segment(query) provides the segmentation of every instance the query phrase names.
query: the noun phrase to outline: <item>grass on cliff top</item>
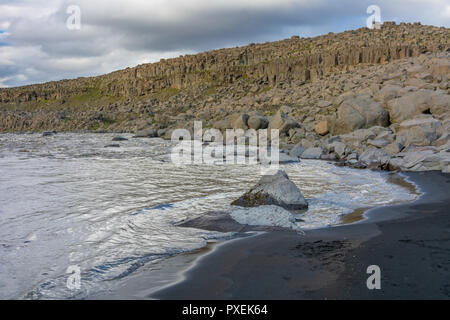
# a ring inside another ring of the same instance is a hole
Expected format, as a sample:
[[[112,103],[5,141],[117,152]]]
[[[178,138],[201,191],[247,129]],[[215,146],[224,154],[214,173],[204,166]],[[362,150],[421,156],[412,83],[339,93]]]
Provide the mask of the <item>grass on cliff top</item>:
[[[106,96],[101,93],[100,87],[96,84],[96,85],[82,89],[82,93],[58,99],[42,99],[25,103],[19,105],[13,104],[2,105],[2,108],[23,110],[24,111],[36,111],[42,109],[78,109],[76,110],[88,109],[93,106],[97,106],[101,104],[112,102],[116,102],[122,99],[117,97]]]
[[[181,92],[181,90],[176,88],[171,87],[162,90],[157,93],[154,93],[149,96],[151,96],[163,102],[167,101],[167,100],[173,96],[174,96]]]

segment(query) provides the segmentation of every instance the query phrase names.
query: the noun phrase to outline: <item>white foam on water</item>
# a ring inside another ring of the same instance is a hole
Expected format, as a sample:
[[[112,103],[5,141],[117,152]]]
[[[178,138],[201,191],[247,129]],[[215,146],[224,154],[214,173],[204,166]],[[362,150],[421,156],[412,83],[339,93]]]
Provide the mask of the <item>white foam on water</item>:
[[[250,208],[235,207],[231,209],[230,214],[233,219],[240,223],[245,225],[262,226],[268,226],[281,227],[293,229],[297,230],[301,229],[301,226],[297,224],[296,219],[294,214],[278,206],[270,205],[266,206],[261,206]]]
[[[301,190],[309,205],[308,209],[303,214],[295,214],[275,206],[265,206],[253,208],[235,208],[231,209],[231,215],[236,221],[250,225],[276,226],[297,229],[311,229],[339,224],[342,216],[361,208],[369,208],[411,201],[418,196],[402,186],[388,182],[388,172],[355,169],[344,167],[338,167],[331,163],[325,161],[303,160],[300,164],[291,164],[283,166],[290,178]]]

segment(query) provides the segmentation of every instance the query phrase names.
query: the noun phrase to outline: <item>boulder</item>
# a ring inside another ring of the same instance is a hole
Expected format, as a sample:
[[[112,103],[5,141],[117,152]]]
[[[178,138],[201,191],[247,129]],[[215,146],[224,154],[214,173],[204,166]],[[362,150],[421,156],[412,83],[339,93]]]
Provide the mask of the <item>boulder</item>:
[[[450,61],[446,58],[435,58],[431,60],[430,67],[430,71],[432,75],[436,78],[441,77],[447,77],[450,73]]]
[[[387,126],[389,121],[387,112],[383,108],[381,104],[375,101],[367,95],[365,95],[358,97],[349,97],[342,102],[338,109],[336,118],[331,122],[335,122],[330,127],[330,131],[334,134],[346,133],[376,125],[381,126]]]
[[[332,161],[336,161],[337,157],[334,153],[330,153],[332,154],[322,154],[320,159],[323,160]]]
[[[326,135],[329,131],[328,126],[328,122],[327,120],[323,120],[317,124],[316,125],[314,129],[317,134],[322,135]]]
[[[384,147],[383,150],[389,155],[397,154],[398,153],[402,150],[404,146],[401,144],[397,142],[392,142]]]
[[[240,114],[233,117],[232,128],[235,129],[241,129],[246,130],[250,127],[248,127],[248,123],[249,115],[247,114]]]
[[[335,141],[330,144],[329,145],[329,151],[332,152],[340,159],[344,158],[347,152],[347,148],[345,144],[343,142],[337,141]]]
[[[233,127],[233,126],[230,119],[228,118],[226,119],[220,120],[213,123],[213,128],[220,130],[232,129]]]
[[[440,138],[436,140],[433,144],[434,145],[438,147],[441,147],[447,145],[450,141],[450,136],[448,131],[447,131],[443,133]]]
[[[319,102],[318,100],[317,106],[320,108],[326,108],[332,105],[332,103],[328,101],[324,100],[320,100]]]
[[[144,129],[146,130],[141,130],[137,132],[136,133],[134,137],[135,138],[144,138],[149,137],[149,138],[153,137],[157,137],[157,131],[153,129]]]
[[[292,129],[298,128],[300,126],[298,122],[295,120],[291,118],[288,118],[283,124],[279,130],[280,135],[288,135],[289,131]]]
[[[306,150],[302,147],[301,143],[298,143],[290,150],[289,155],[293,157],[300,157],[303,153]]]
[[[384,150],[372,147],[371,147],[367,149],[360,155],[359,159],[360,163],[364,164],[368,166],[375,166],[387,164],[389,160],[389,156],[387,154]]]
[[[434,91],[434,93],[432,96],[431,104],[429,110],[430,113],[435,116],[439,116],[443,115],[447,112],[450,111],[450,98],[446,91],[440,90],[436,90],[438,91]]]
[[[51,131],[47,132],[43,132],[42,135],[43,137],[47,137],[52,136],[56,134],[56,131]]]
[[[259,115],[252,115],[248,118],[248,122],[247,123],[249,128],[254,130],[265,129],[268,127],[269,123],[269,122],[266,117]]]
[[[442,151],[438,153],[432,150],[422,149],[412,149],[407,152],[403,152],[397,155],[397,157],[390,160],[390,166],[394,168],[399,169],[406,171],[420,171],[441,170],[445,172],[447,167],[450,162],[450,152]]]
[[[421,146],[427,146],[432,144],[439,137],[438,130],[442,125],[440,121],[430,116],[422,116],[411,120],[407,120],[402,122],[399,126],[396,141],[405,145],[406,146],[412,145]]]
[[[293,129],[290,129],[289,132],[289,140],[292,144],[296,144],[300,142],[305,136],[306,130],[302,128],[297,128]]]
[[[398,123],[424,113],[431,113],[432,108],[435,113],[440,113],[444,108],[449,106],[448,95],[441,93],[437,93],[431,90],[421,89],[414,92],[410,92],[402,96],[402,97],[391,100],[387,103],[391,122]]]
[[[126,141],[129,139],[119,136],[117,136],[113,138],[112,141]]]
[[[374,95],[375,99],[380,102],[384,104],[393,99],[398,98],[399,98],[404,91],[404,90],[401,86],[388,84],[389,85],[386,85]]]
[[[296,157],[289,155],[285,153],[280,153],[279,156],[279,164],[284,164],[297,163],[301,161]]]
[[[278,111],[270,120],[268,128],[269,130],[274,129],[278,129],[281,136],[282,135],[287,135],[290,129],[296,128],[300,126],[297,121],[290,117],[285,113],[281,107]]]
[[[275,115],[272,116],[269,123],[269,129],[277,129],[281,128],[285,121],[288,117],[288,115],[284,112],[282,110],[278,110]]]
[[[323,153],[324,153],[322,148],[320,147],[312,147],[307,149],[302,153],[301,158],[304,159],[320,159]]]
[[[375,140],[379,140],[380,139],[385,140],[389,142],[393,142],[395,139],[395,137],[392,132],[393,131],[387,130],[378,134]],[[376,128],[374,127],[375,128],[370,128],[373,130]]]
[[[166,134],[168,130],[167,128],[161,128],[163,129],[158,129],[157,132],[157,136],[160,137],[165,137]]]
[[[302,210],[307,208],[308,204],[298,187],[292,182],[284,171],[279,170],[275,175],[264,175],[255,186],[238,199],[231,203],[233,205],[247,207],[255,207],[265,205],[275,205],[290,210]]]
[[[388,145],[389,143],[389,141],[382,139],[377,139],[373,140],[369,139],[367,142],[367,145],[372,146],[374,146],[378,148],[382,148]]]

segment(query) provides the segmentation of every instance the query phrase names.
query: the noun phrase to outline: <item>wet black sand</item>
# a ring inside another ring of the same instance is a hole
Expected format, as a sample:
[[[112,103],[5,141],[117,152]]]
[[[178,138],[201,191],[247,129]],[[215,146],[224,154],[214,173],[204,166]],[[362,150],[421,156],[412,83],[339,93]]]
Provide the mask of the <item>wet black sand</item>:
[[[223,244],[197,261],[194,267],[185,273],[185,280],[153,293],[150,297],[158,299],[450,299],[450,175],[437,172],[407,173],[408,178],[419,186],[424,195],[414,203],[373,209],[367,213],[369,219],[359,223],[309,231],[304,234],[288,231],[277,230]],[[381,270],[381,290],[368,290],[366,284],[369,275],[366,271],[369,265],[378,265]]]

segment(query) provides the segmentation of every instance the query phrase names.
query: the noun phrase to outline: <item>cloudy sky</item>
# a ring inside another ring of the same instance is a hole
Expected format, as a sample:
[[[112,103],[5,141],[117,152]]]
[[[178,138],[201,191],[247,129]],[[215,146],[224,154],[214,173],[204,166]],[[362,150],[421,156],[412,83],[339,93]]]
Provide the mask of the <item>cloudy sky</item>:
[[[311,36],[332,32],[338,32],[365,26],[368,17],[367,8],[371,5],[379,5],[382,21],[410,22],[419,21],[425,24],[450,27],[450,0],[234,0],[0,0],[0,87],[8,87],[82,76],[98,75],[143,63],[157,61],[161,58],[176,57],[182,54],[199,52],[212,49],[243,45],[253,42],[262,42],[286,38],[292,35]],[[72,9],[75,4],[80,10],[80,19]],[[80,21],[80,29],[75,28]]]

